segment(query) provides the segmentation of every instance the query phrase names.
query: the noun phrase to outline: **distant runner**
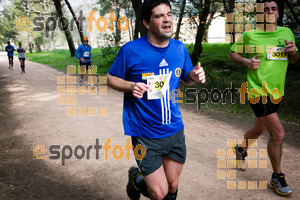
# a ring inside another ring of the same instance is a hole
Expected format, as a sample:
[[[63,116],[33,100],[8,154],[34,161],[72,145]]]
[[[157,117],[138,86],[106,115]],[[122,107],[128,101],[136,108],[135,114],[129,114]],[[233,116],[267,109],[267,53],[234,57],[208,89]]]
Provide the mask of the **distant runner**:
[[[23,43],[19,42],[19,47],[17,48],[18,56],[20,62],[21,68],[21,74],[25,73],[25,54],[26,50],[23,46],[22,48],[22,44]]]
[[[87,66],[86,67],[86,71],[91,75],[91,68],[89,71],[89,66],[91,66],[92,59],[91,52],[91,47],[88,43],[88,37],[84,37],[83,40],[83,44],[81,44],[78,48],[75,53],[75,55],[79,60],[80,67],[81,66]],[[79,82],[79,85],[82,86],[83,82],[84,73],[83,72],[80,74],[81,78]],[[85,69],[82,67],[81,67],[81,71],[84,71]],[[94,87],[94,85],[92,82],[91,86]]]
[[[13,66],[14,52],[15,51],[14,46],[10,45],[10,41],[7,42],[8,46],[5,47],[5,50],[7,53],[8,58],[9,62],[9,69],[13,70]]]

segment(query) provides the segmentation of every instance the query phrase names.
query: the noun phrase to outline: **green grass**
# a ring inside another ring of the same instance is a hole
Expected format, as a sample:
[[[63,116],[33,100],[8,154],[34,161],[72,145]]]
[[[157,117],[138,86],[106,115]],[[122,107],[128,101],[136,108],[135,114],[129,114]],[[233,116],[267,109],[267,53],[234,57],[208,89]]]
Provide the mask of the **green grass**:
[[[205,85],[198,83],[193,86],[198,92],[203,86],[209,91],[215,88],[219,89],[222,92],[233,84],[235,88],[239,88],[246,80],[247,68],[242,66],[238,66],[229,61],[228,56],[231,45],[229,44],[213,44],[203,43],[203,52],[200,57],[199,60],[206,73],[206,81]],[[300,83],[300,61],[297,64],[289,66],[286,79],[285,96],[280,106],[279,115],[282,119],[300,124],[300,95],[299,91]],[[74,65],[78,66],[78,59],[75,57],[70,57],[69,50],[55,50],[50,52],[34,53],[26,53],[26,57],[31,61],[45,64],[57,69],[65,71],[67,70],[67,65]],[[226,100],[226,104],[219,103],[215,104],[209,101],[205,104],[201,105],[201,109],[207,109],[222,113],[229,113],[243,115],[254,115],[248,103],[244,104],[239,104],[239,94],[235,94],[236,103],[231,105],[231,100],[228,94]],[[97,66],[97,73],[106,74],[116,57],[119,48],[115,47],[108,47],[106,48],[93,48],[92,51],[93,60],[92,64]],[[186,45],[190,53],[191,53],[194,48],[187,44]],[[187,87],[181,83],[180,88],[184,92]]]
[[[79,58],[78,60],[75,56],[70,58],[70,54],[69,50],[54,50],[54,51],[35,53],[26,53],[26,58],[31,61],[34,62],[45,64],[49,66],[60,70],[67,71],[67,66],[69,65],[73,65],[78,66],[79,64]],[[91,52],[92,56],[92,65],[96,65],[97,67],[97,73],[102,74],[106,74],[108,71],[115,57],[112,53],[112,55],[109,55],[105,48],[104,50],[99,48],[93,48]],[[114,49],[116,48],[111,48]]]
[[[66,71],[68,65],[78,65],[78,59],[75,57],[70,57],[70,54],[68,50],[56,50],[48,52],[32,53],[26,53],[26,58],[31,61],[34,62],[45,64],[51,67],[61,70]]]

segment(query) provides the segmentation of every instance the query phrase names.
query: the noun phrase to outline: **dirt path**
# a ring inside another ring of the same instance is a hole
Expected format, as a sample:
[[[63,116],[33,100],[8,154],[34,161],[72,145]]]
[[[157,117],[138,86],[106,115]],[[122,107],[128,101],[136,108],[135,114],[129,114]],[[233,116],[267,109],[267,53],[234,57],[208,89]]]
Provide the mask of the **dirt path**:
[[[20,74],[19,62],[16,57],[14,70],[8,70],[6,55],[0,52],[0,152],[0,199],[123,199],[128,199],[125,190],[127,179],[127,171],[130,166],[135,164],[131,150],[130,160],[125,160],[125,154],[121,160],[113,159],[112,148],[108,152],[109,160],[104,160],[104,149],[99,150],[99,159],[95,159],[95,149],[90,150],[90,159],[83,158],[79,160],[74,157],[65,161],[65,166],[62,166],[62,160],[38,160],[33,157],[32,149],[37,145],[43,145],[48,148],[53,144],[60,145],[61,152],[64,145],[69,145],[74,150],[77,145],[82,145],[87,151],[88,145],[96,145],[96,138],[102,146],[109,137],[113,148],[118,144],[124,147],[127,137],[123,136],[122,117],[122,93],[108,89],[107,95],[94,95],[76,96],[76,107],[107,107],[107,116],[67,116],[67,105],[57,105],[57,76],[67,76],[66,74],[43,65],[26,61],[26,74]],[[194,111],[182,105],[182,112],[184,119],[188,157],[180,179],[178,199],[283,199],[277,196],[268,184],[266,189],[248,189],[254,183],[259,183],[246,181],[269,181],[272,170],[268,158],[252,158],[253,162],[259,166],[259,160],[267,161],[267,169],[248,169],[245,173],[232,169],[218,168],[230,173],[236,173],[236,177],[232,179],[217,179],[217,164],[222,165],[222,158],[217,158],[217,149],[230,150],[227,146],[227,139],[240,139],[245,129],[252,123],[253,117],[244,118],[237,116]],[[300,160],[299,147],[300,141],[299,126],[284,124],[286,131],[286,139],[284,145],[283,168],[287,176],[287,180],[294,193],[291,199],[300,199]],[[236,181],[241,188],[246,183],[246,189],[226,189],[228,180]],[[252,150],[266,149],[267,134],[258,141],[257,147]],[[225,157],[224,161],[233,159]]]

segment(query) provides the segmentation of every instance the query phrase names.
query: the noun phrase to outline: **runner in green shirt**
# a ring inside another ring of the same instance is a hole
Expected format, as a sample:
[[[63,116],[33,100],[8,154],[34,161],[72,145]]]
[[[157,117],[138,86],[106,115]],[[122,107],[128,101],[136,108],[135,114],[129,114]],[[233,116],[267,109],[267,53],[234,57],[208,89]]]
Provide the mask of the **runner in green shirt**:
[[[270,96],[271,91],[276,88],[281,92],[277,96],[284,96],[284,88],[286,73],[289,62],[289,57],[287,52],[285,52],[286,40],[295,43],[295,40],[292,32],[289,28],[283,27],[278,27],[274,32],[260,32],[260,30],[255,30],[252,32],[245,32],[243,35],[243,43],[238,43],[238,40],[231,48],[232,52],[239,52],[240,48],[244,48],[244,51],[252,52],[254,53],[243,53],[242,56],[249,59],[254,58],[258,62],[260,62],[260,66],[264,66],[257,68],[248,68],[247,79],[248,86],[248,90],[254,88],[260,91],[262,88],[262,83],[265,82],[268,89],[267,95]]]
[[[234,146],[237,158],[237,165],[240,170],[245,170],[245,158],[247,155],[247,149],[251,140],[247,139],[256,139],[268,130],[270,135],[267,148],[269,156],[273,169],[273,173],[271,179],[271,183],[275,188],[277,193],[284,195],[288,195],[292,194],[292,190],[288,186],[285,181],[285,174],[282,173],[280,165],[282,152],[282,144],[285,134],[281,123],[277,113],[281,99],[284,94],[284,87],[287,68],[289,63],[296,63],[299,58],[299,53],[295,44],[295,40],[293,34],[290,29],[276,26],[279,15],[278,10],[278,3],[274,0],[263,0],[266,32],[258,28],[253,31],[245,32],[241,38],[232,46],[229,58],[236,64],[243,65],[248,67],[247,82],[244,86],[248,86],[248,96],[250,104],[257,118],[253,126],[245,133],[244,138],[247,141],[244,148],[238,145]],[[269,21],[273,16],[274,22]]]

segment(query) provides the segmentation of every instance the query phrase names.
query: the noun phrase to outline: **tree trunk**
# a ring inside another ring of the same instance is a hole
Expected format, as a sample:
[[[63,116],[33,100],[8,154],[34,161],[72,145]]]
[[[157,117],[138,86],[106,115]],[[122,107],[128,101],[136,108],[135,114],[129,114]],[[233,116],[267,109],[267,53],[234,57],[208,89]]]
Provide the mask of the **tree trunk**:
[[[225,0],[223,0],[223,5],[227,14],[233,14],[233,12],[235,0],[229,0],[229,6],[227,9],[227,5]],[[230,34],[232,34],[233,40],[232,40],[231,44],[235,43],[235,30],[232,30],[234,31]],[[229,22],[229,24],[233,24],[233,22]],[[233,25],[233,29],[235,28]]]
[[[206,24],[207,18],[210,12],[210,7],[211,1],[209,0],[205,0],[205,2],[204,6],[203,11],[200,17],[200,22],[199,24],[197,33],[196,38],[194,49],[191,56],[191,60],[194,66],[196,65],[201,54],[203,49],[202,46],[202,42],[203,36],[207,27],[206,28]]]
[[[29,42],[29,50],[31,54],[33,49],[32,47],[32,43],[30,42]]]
[[[283,26],[283,22],[284,10],[284,5],[285,5],[284,1],[277,1],[279,5],[278,4],[279,8],[279,17],[277,23],[278,26]]]
[[[30,37],[32,36],[28,34],[28,41],[29,51],[31,54],[33,49],[32,46],[32,39]]]
[[[139,34],[138,22],[139,21],[135,20],[135,25],[134,34],[133,38],[134,40],[138,38]]]
[[[138,33],[142,34],[140,35],[142,36],[147,35],[147,30],[144,26],[141,20],[140,11],[140,7],[142,3],[142,1],[140,0],[130,0],[132,1],[132,5],[134,9],[135,12],[136,22],[134,39],[137,39],[138,37]]]
[[[186,2],[186,0],[183,0],[181,6],[179,18],[176,31],[175,36],[174,40],[175,39],[177,40],[179,39],[180,29],[184,13]]]
[[[132,35],[133,30],[132,23],[133,21],[131,16],[130,21],[130,26],[128,30],[129,30],[129,38],[131,42],[132,40],[133,33]]]
[[[80,25],[76,15],[68,0],[65,0],[66,3],[72,15],[74,20],[76,23],[77,28],[81,39],[82,44],[83,42],[83,34],[82,27]],[[70,25],[71,27],[71,24]]]
[[[71,56],[72,58],[74,55],[76,50],[74,44],[71,33],[70,32],[67,26],[66,27],[67,22],[65,21],[65,17],[63,17],[62,7],[60,1],[61,0],[53,0],[56,8],[57,13],[60,18],[60,22],[62,27],[63,27],[65,33],[69,48]]]
[[[210,12],[210,17],[207,23],[206,22],[205,32],[203,37],[204,37],[202,41],[208,42],[208,33],[209,27],[211,24],[214,18],[213,18],[216,12],[215,10],[214,10]]]
[[[115,44],[116,46],[120,46],[121,36],[121,32],[119,28],[118,27],[118,23],[116,23],[115,24],[115,30],[116,28],[115,37]],[[118,22],[118,21],[120,17],[120,8],[118,5],[116,8],[116,16],[117,22]]]
[[[41,45],[37,43],[36,45],[38,53],[39,52],[41,52],[42,51],[40,46]]]
[[[54,32],[55,30],[51,32],[50,41],[50,45],[49,49],[50,51],[54,49],[54,43],[53,45],[54,36]]]

